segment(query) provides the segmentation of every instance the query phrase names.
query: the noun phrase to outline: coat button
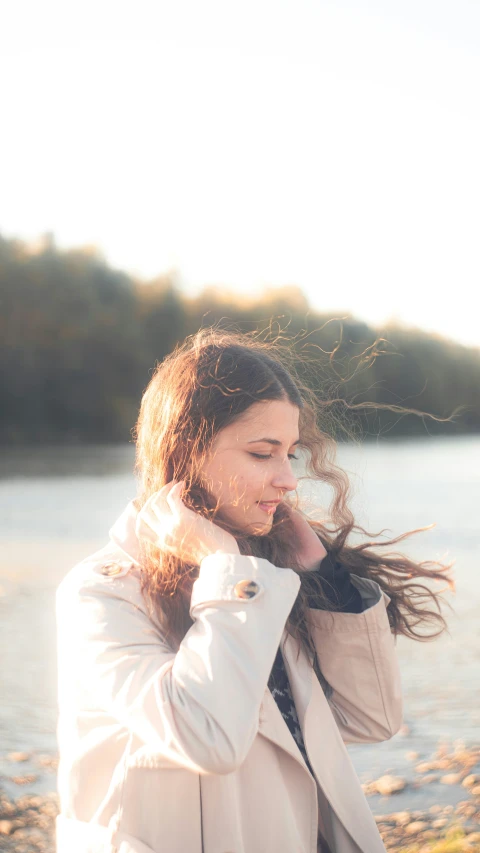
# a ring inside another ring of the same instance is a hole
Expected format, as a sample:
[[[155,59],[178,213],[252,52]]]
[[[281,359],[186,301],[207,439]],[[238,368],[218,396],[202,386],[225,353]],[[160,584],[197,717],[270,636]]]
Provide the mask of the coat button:
[[[125,572],[121,565],[116,562],[110,562],[112,563],[107,563],[101,567],[101,574],[107,576],[115,576]]]
[[[254,597],[259,591],[259,585],[255,581],[249,580],[242,580],[235,585],[234,590],[236,597],[242,599],[249,599]]]

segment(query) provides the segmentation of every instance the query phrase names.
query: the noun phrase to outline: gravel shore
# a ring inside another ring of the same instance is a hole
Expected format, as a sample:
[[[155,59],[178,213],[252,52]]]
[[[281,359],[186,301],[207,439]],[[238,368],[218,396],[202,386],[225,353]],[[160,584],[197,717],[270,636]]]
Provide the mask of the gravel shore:
[[[362,784],[366,795],[370,799],[376,822],[388,853],[480,853],[480,746],[467,747],[458,744],[452,752],[440,747],[431,757],[418,760],[418,753],[411,753],[412,773],[408,778],[388,774]],[[2,770],[9,766],[13,772],[0,774],[0,850],[6,853],[55,853],[54,833],[55,819],[58,812],[58,796],[55,790],[58,759],[54,756],[29,754],[16,752],[5,756],[1,759]],[[435,784],[448,786],[456,805],[432,805],[427,809],[395,809],[395,800],[398,795],[412,795],[408,798],[413,804],[423,786]],[[374,801],[378,795],[391,801],[391,812],[376,814]],[[40,787],[50,789],[43,793],[31,793],[31,788]],[[458,799],[459,790],[463,798]]]

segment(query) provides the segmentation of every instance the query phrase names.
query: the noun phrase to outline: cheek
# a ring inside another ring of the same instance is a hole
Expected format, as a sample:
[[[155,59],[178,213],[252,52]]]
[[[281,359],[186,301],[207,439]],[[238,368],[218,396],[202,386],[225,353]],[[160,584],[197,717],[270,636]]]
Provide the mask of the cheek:
[[[232,486],[229,492],[237,497],[243,498],[246,503],[258,500],[259,495],[263,490],[263,486],[265,478],[264,472],[260,466],[254,462],[242,462],[231,481]]]
[[[265,472],[262,465],[255,460],[242,457],[234,459],[227,459],[225,454],[222,459],[220,456],[205,469],[205,474],[209,481],[208,485],[213,494],[224,503],[233,503],[238,501],[249,504],[256,501],[263,490],[265,478]]]
[[[247,485],[249,478],[240,462],[226,458],[226,453],[223,458],[219,457],[207,466],[204,473],[209,490],[223,503],[229,503],[240,498]]]

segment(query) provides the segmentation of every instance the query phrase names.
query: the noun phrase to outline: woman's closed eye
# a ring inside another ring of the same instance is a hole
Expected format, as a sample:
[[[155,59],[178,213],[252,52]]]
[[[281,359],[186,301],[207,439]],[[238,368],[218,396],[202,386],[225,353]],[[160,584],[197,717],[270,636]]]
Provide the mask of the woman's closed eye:
[[[256,458],[262,459],[266,459],[273,458],[272,454],[267,455],[257,454],[259,453],[250,452],[250,455],[254,456]],[[294,454],[289,454],[288,457],[290,459],[298,460],[299,457]]]

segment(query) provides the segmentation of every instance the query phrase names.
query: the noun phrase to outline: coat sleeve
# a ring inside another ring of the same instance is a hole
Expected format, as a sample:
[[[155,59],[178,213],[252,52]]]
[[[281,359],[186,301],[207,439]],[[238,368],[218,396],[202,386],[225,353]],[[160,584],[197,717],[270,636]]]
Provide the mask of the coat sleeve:
[[[399,730],[403,718],[401,680],[395,645],[395,637],[391,630],[386,609],[391,599],[375,581],[351,574],[350,578],[361,594],[364,608],[362,612],[334,612],[315,609],[309,609],[309,618],[322,677],[322,686],[343,739],[347,743],[366,743],[388,740]]]
[[[239,555],[214,554],[204,558],[192,590],[190,613],[194,621],[175,653],[141,606],[135,577],[100,579],[98,570],[90,582],[62,583],[57,591],[58,661],[60,716],[99,709],[128,728],[151,752],[164,758],[166,764],[186,768],[198,773],[228,774],[240,766],[249,751],[258,730],[259,712],[268,679],[287,619],[298,593],[301,581],[292,569],[279,569],[265,559]]]

